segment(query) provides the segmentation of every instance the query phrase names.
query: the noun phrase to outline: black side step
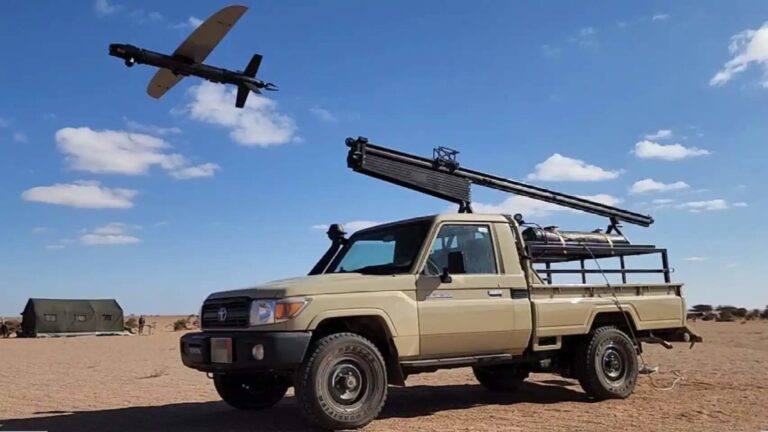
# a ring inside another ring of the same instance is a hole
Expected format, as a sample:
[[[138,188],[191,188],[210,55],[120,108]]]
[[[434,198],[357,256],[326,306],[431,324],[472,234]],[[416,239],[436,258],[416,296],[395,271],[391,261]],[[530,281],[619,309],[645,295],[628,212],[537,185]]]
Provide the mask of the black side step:
[[[423,360],[405,361],[401,362],[402,368],[409,373],[417,372],[430,371],[438,369],[451,368],[457,368],[478,365],[484,365],[508,363],[512,363],[522,359],[522,356],[515,356],[511,354],[495,354],[493,355],[487,355],[431,359]]]

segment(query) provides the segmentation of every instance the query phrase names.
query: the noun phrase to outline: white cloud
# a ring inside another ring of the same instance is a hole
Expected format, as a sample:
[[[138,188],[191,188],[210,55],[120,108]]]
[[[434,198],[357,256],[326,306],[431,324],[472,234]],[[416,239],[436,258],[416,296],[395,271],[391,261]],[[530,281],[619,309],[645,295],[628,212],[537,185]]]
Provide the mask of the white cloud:
[[[235,90],[229,90],[222,85],[205,82],[199,85],[191,87],[189,92],[193,100],[187,104],[185,111],[192,119],[230,129],[230,137],[236,142],[242,145],[264,147],[288,143],[296,139],[297,126],[292,118],[277,111],[277,103],[271,99],[255,94],[250,95],[244,108],[235,108]]]
[[[345,231],[349,234],[363,229],[382,224],[382,222],[363,220],[354,220],[342,224]],[[329,228],[329,224],[319,224],[317,225],[313,225],[312,229],[322,230],[326,230]]]
[[[660,205],[666,205],[674,203],[676,200],[674,199],[664,198],[662,199],[653,199],[652,202],[653,204]]]
[[[13,135],[13,139],[15,142],[24,143],[28,142],[28,137],[22,132],[15,132]]]
[[[578,197],[588,200],[607,205],[614,206],[622,202],[621,198],[614,197],[608,194],[598,194],[594,195],[581,195]]]
[[[328,110],[318,106],[317,106],[310,109],[310,113],[317,117],[319,119],[325,122],[332,123],[338,120],[336,116]]]
[[[667,139],[671,138],[673,132],[669,129],[661,129],[656,132],[651,134],[647,134],[645,135],[645,139],[650,140],[660,140]]]
[[[616,171],[606,170],[597,166],[588,164],[581,160],[571,158],[555,153],[543,162],[536,164],[535,171],[527,176],[529,180],[552,181],[598,181],[602,180],[613,179],[619,176],[622,171]]]
[[[170,26],[172,28],[179,29],[188,28],[195,29],[201,25],[205,21],[201,19],[194,16],[190,16],[186,21]]]
[[[110,173],[132,175],[146,174],[151,166],[157,165],[176,178],[190,178],[190,172],[199,174],[204,171],[209,176],[214,174],[216,164],[205,164],[194,167],[183,155],[167,152],[172,146],[163,139],[146,134],[107,130],[98,131],[85,127],[60,129],[55,135],[58,147],[67,157],[70,167],[76,170],[98,173]]]
[[[216,171],[220,169],[220,165],[213,163],[207,163],[199,165],[188,167],[176,170],[171,172],[171,176],[177,179],[188,179],[202,177],[210,177],[214,175]]]
[[[695,256],[689,256],[691,257],[687,257],[683,258],[684,261],[695,262],[699,262],[708,260],[708,258],[707,257]]]
[[[187,21],[189,26],[193,28],[196,28],[200,26],[200,25],[205,21],[201,19],[193,16],[190,16]]]
[[[652,192],[665,192],[686,189],[690,187],[687,183],[680,181],[669,183],[658,182],[650,178],[647,178],[636,182],[630,187],[630,193],[634,194]]]
[[[710,155],[712,153],[709,150],[692,147],[686,147],[680,144],[663,145],[649,140],[644,140],[636,143],[633,152],[638,158],[647,159],[658,159],[672,161],[693,157]]]
[[[138,228],[127,224],[114,222],[88,231],[80,237],[80,242],[85,245],[91,246],[100,245],[110,245],[133,244],[139,243],[140,239],[131,234],[129,231]]]
[[[65,246],[60,244],[52,244],[46,246],[46,250],[60,250],[65,248]]]
[[[720,199],[712,199],[714,200],[696,201],[692,201],[679,204],[676,207],[680,209],[688,210],[688,211],[696,213],[704,211],[711,211],[724,210],[729,208],[729,204],[726,200]]]
[[[662,13],[660,14],[656,14],[652,16],[652,21],[662,21],[667,20],[671,17],[670,16],[669,14]]]
[[[139,132],[163,136],[173,134],[177,134],[181,133],[181,129],[177,127],[162,127],[154,125],[148,124],[143,124],[129,119],[125,117],[123,119],[128,129]]]
[[[32,228],[31,232],[34,234],[39,234],[44,233],[48,231],[48,228],[43,226],[40,226]]]
[[[133,207],[133,200],[138,192],[130,189],[112,188],[102,187],[99,182],[77,181],[70,184],[55,184],[51,186],[40,186],[26,190],[21,194],[21,198],[26,201],[37,202],[83,208],[113,208],[124,209]]]
[[[520,213],[527,217],[543,217],[558,212],[579,212],[576,210],[522,196],[513,195],[508,197],[498,204],[493,204],[473,203],[472,206],[474,211],[478,213],[503,214],[511,214]],[[599,194],[579,197],[600,203],[613,206],[621,202],[620,199],[607,194]]]
[[[729,81],[737,74],[744,71],[752,64],[762,66],[764,75],[761,83],[761,87],[768,88],[768,22],[765,22],[759,29],[755,30],[750,29],[741,32],[731,37],[731,43],[728,50],[734,56],[724,64],[723,68],[714,75],[709,83],[712,86],[719,86],[723,85]]]
[[[748,204],[745,202],[736,202],[731,205],[734,207],[748,207]]]
[[[573,36],[567,39],[567,42],[575,43],[583,47],[593,46],[596,42],[596,36],[597,32],[594,27],[585,27],[580,29],[579,29],[577,33]]]
[[[94,10],[98,16],[105,16],[113,14],[118,12],[124,7],[118,4],[112,3],[108,0],[96,0],[94,4]]]

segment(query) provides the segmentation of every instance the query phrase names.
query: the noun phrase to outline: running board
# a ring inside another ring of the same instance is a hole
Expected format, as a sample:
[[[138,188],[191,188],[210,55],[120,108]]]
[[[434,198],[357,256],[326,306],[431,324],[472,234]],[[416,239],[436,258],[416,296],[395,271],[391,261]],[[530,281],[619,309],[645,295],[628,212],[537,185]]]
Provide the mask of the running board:
[[[494,355],[488,355],[460,357],[444,358],[423,360],[405,361],[401,362],[402,368],[410,372],[448,368],[457,368],[482,364],[483,365],[489,364],[510,363],[521,357],[510,354],[496,354]]]

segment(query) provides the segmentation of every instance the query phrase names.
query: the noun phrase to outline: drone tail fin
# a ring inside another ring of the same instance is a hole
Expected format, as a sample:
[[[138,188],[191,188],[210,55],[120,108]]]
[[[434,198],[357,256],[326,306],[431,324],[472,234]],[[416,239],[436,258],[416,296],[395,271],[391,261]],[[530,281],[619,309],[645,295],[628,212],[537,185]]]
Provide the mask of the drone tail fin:
[[[259,68],[263,57],[259,54],[255,54],[250,61],[243,72],[243,74],[252,78],[255,78]]]
[[[244,82],[238,86],[237,94],[236,99],[236,108],[243,108],[250,92],[253,92],[258,94],[262,93],[259,88],[255,85],[249,82]]]
[[[244,82],[238,86],[236,101],[236,107],[243,108],[245,104],[249,94],[251,91],[260,95],[261,92],[258,87],[253,84],[248,82]],[[251,78],[255,78],[261,63],[263,57],[259,54],[255,54],[250,61],[243,72],[243,74]]]

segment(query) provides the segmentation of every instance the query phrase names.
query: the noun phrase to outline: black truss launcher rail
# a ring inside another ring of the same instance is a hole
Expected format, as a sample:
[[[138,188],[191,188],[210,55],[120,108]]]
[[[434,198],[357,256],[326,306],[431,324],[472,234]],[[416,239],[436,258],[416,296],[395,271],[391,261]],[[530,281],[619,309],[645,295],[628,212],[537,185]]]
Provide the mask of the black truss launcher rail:
[[[357,172],[408,188],[458,204],[460,212],[471,212],[471,185],[475,184],[598,215],[608,217],[611,222],[610,229],[618,230],[618,223],[621,221],[646,227],[651,225],[655,220],[650,216],[595,202],[576,196],[566,194],[481,172],[460,167],[456,157],[458,151],[443,147],[434,148],[432,159],[409,154],[370,143],[365,137],[346,138],[346,145],[350,148],[347,160],[348,166]]]

